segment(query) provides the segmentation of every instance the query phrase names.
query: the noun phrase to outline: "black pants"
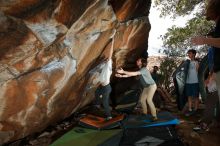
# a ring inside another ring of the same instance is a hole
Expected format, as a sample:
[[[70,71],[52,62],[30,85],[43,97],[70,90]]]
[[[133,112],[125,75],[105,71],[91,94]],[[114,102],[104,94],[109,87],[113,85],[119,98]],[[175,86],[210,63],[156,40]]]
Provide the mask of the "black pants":
[[[100,85],[95,92],[96,102],[99,104],[102,102],[106,116],[111,116],[111,113],[109,105],[109,99],[112,88],[111,87],[109,83],[108,85],[104,86],[102,86]]]
[[[206,105],[203,115],[203,122],[208,123],[206,124],[210,124],[215,117],[218,118],[219,114],[216,110],[217,110],[219,97],[218,98],[218,93],[217,91],[215,92],[209,93],[207,94],[207,98],[205,102],[205,107]]]

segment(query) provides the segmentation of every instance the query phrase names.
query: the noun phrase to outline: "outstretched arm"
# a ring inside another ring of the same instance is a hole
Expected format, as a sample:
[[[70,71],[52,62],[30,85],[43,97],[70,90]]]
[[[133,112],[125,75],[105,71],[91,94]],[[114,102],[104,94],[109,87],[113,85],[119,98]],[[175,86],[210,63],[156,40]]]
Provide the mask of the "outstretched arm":
[[[220,48],[220,38],[211,38],[207,37],[209,38],[205,37],[201,36],[202,37],[195,37],[191,39],[191,42],[196,45],[202,45],[206,44],[214,47]]]
[[[114,37],[116,33],[116,30],[114,28],[112,36],[109,38],[112,38],[112,40],[110,48],[109,54],[107,59],[110,60],[112,58],[114,47]]]
[[[115,76],[121,78],[125,78],[130,77],[128,75],[116,73]]]
[[[127,77],[136,76],[141,74],[140,71],[125,71],[121,68],[122,69],[118,69],[117,71],[116,78],[118,73],[119,74],[122,75],[117,77]]]
[[[114,41],[114,39],[112,39],[112,45],[111,45],[108,57],[108,61],[109,60],[112,58],[114,46],[113,47]]]

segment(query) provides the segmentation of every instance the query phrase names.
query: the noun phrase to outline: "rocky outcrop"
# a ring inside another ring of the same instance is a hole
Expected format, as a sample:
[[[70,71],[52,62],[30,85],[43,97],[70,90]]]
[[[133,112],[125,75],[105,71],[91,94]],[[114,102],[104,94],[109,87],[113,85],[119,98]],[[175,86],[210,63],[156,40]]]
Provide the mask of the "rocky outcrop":
[[[96,86],[92,84],[93,75],[90,71],[96,67],[107,55],[112,46],[114,50],[113,58],[114,68],[124,66],[128,63],[132,62],[147,49],[148,37],[150,26],[148,17],[151,0],[41,0],[28,0],[6,1],[4,0],[0,2],[0,102],[0,144],[19,139],[31,134],[42,130],[49,125],[57,122],[69,116],[77,110],[89,103],[93,100]]]

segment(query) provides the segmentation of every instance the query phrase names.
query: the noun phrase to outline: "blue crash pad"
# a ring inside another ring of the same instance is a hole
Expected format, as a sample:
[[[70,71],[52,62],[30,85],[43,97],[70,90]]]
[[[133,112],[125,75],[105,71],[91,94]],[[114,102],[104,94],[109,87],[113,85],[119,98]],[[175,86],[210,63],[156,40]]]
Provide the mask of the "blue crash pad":
[[[150,115],[129,115],[127,119],[123,121],[123,124],[122,124],[124,128],[129,128],[146,127],[159,126],[172,125],[176,125],[180,123],[180,121],[174,116],[170,113],[165,111],[166,112],[162,112],[158,113],[158,121],[156,121],[152,122],[151,120],[152,116]]]

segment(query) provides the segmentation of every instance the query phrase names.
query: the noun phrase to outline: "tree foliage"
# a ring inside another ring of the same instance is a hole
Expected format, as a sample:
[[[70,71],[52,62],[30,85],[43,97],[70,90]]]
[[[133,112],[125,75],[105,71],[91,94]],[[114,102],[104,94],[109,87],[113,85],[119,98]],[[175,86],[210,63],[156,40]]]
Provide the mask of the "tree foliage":
[[[200,47],[192,45],[190,42],[191,37],[195,36],[206,35],[213,28],[214,24],[215,23],[209,22],[206,20],[204,15],[205,11],[205,7],[207,2],[204,0],[155,0],[154,2],[156,7],[161,11],[161,16],[163,17],[168,16],[173,17],[171,18],[175,20],[178,17],[182,17],[188,15],[192,13],[194,14],[192,18],[186,23],[185,27],[179,27],[174,25],[170,28],[168,30],[161,38],[163,41],[163,53],[167,54],[169,56],[184,56],[186,52],[185,51],[190,48],[190,49],[194,49],[198,50],[199,49],[202,55],[207,50],[207,46],[200,46]]]
[[[166,57],[162,60],[162,61],[160,65],[160,71],[161,75],[160,80],[160,84],[164,87],[162,88],[166,89],[169,93],[172,88],[173,86],[172,82],[173,84],[172,74],[176,69],[178,64],[179,64],[176,58]]]
[[[204,13],[205,15],[205,8],[207,3],[206,0],[154,0],[155,5],[158,10],[160,10],[161,14],[160,16],[163,17],[169,16],[170,18],[175,20],[176,18],[185,16],[190,14],[192,16],[190,20],[188,20],[188,21],[184,27],[179,27],[174,25],[170,28],[168,30],[161,38],[163,41],[163,50],[161,51],[167,55],[160,65],[161,74],[163,79],[162,79],[164,88],[168,90],[173,87],[172,86],[172,74],[175,70],[179,64],[180,59],[178,58],[185,56],[186,52],[186,50],[190,49],[194,49],[198,50],[199,54],[203,54],[206,53],[207,46],[193,46],[190,41],[190,40],[193,36],[197,36],[206,35],[213,28],[214,24],[215,23],[209,22],[205,19]]]
[[[171,16],[172,18],[176,18],[178,16],[184,16],[190,14],[194,9],[196,5],[198,5],[202,8],[201,9],[203,13],[204,7],[205,5],[204,0],[154,0],[154,3],[156,6],[161,12],[161,16]]]
[[[169,28],[167,33],[163,36],[161,36],[161,38],[163,41],[163,47],[165,48],[164,53],[169,55],[170,56],[180,56],[180,57],[185,55],[185,50],[192,49],[199,49],[201,53],[202,52],[206,52],[207,46],[202,46],[200,47],[192,45],[190,41],[191,37],[196,36],[207,35],[210,31],[212,28],[213,24],[212,22],[208,22],[204,17],[195,17],[193,18],[187,22],[185,27],[181,27],[173,26],[170,28]]]

